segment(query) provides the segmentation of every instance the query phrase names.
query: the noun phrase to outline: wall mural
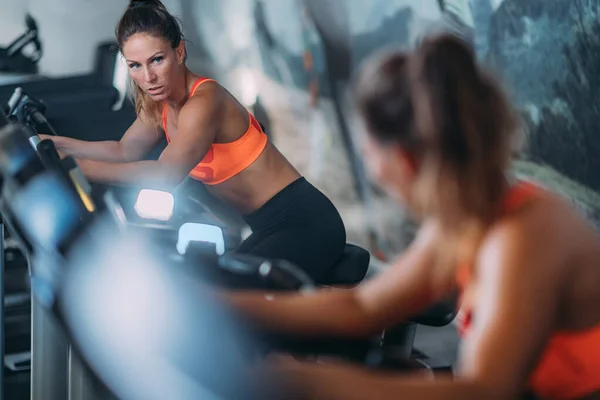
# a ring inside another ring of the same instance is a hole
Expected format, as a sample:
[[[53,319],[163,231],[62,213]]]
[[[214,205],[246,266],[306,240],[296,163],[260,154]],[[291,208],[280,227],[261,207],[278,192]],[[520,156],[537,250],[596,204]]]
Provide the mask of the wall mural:
[[[217,77],[231,90],[251,103],[258,99],[266,118],[272,119],[275,139],[287,155],[318,179],[338,169],[348,172],[348,186],[337,179],[323,177],[320,187],[343,204],[348,197],[360,203],[376,203],[384,197],[371,187],[361,168],[360,158],[343,137],[354,126],[351,110],[347,106],[347,86],[355,70],[370,53],[387,46],[409,47],[422,35],[435,30],[451,29],[471,39],[481,61],[496,70],[506,83],[527,124],[525,153],[515,166],[518,173],[534,177],[570,198],[596,223],[600,221],[600,96],[600,0],[287,0],[181,0],[182,20],[189,42],[190,64]],[[395,236],[386,243],[393,250],[400,249],[402,241]],[[302,156],[298,154],[301,140],[307,150]],[[304,127],[293,135],[291,125]],[[379,222],[390,223],[385,216]]]

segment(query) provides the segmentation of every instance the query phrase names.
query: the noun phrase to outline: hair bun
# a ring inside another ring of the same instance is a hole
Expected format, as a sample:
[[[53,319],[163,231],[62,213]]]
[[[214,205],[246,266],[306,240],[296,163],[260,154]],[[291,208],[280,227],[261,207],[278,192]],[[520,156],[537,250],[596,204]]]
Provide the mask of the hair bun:
[[[130,9],[140,7],[149,7],[166,11],[166,8],[160,0],[130,0],[130,2],[128,8]]]

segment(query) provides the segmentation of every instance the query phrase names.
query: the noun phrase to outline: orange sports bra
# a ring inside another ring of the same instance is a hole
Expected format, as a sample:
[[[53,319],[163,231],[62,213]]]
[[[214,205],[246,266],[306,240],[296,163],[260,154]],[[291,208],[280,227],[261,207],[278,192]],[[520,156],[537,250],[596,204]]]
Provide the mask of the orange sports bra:
[[[268,140],[267,136],[263,131],[260,125],[253,115],[248,112],[249,122],[246,132],[238,139],[232,142],[224,143],[213,143],[204,158],[190,171],[189,176],[208,185],[215,185],[223,182],[236,175],[253,164],[256,159],[261,155],[267,144]],[[162,115],[163,128],[166,136],[167,142],[171,142],[169,136],[167,129],[167,115],[168,105],[164,103]],[[191,97],[200,85],[206,82],[215,81],[207,78],[199,78],[192,87],[190,95]]]
[[[581,332],[555,332],[549,340],[538,364],[530,377],[529,384],[531,390],[539,397],[551,399],[568,399],[579,398],[600,391],[600,326]],[[504,214],[514,212],[534,200],[542,189],[530,182],[519,181],[510,191],[505,199],[502,210]],[[474,317],[471,307],[472,302],[467,302],[458,320],[460,334],[464,337],[468,335]],[[457,270],[457,281],[463,295],[470,282],[472,271],[470,265],[466,264]]]

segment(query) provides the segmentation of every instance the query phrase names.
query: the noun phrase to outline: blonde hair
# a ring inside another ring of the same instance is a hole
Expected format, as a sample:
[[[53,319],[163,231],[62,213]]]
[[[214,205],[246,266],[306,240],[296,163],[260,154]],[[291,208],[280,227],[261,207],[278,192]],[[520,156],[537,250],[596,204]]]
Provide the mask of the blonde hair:
[[[142,118],[145,123],[153,127],[162,128],[162,111],[164,106],[164,102],[158,102],[154,100],[130,78],[129,83],[130,88],[129,93],[130,100],[131,100],[135,107],[136,113],[138,117]]]

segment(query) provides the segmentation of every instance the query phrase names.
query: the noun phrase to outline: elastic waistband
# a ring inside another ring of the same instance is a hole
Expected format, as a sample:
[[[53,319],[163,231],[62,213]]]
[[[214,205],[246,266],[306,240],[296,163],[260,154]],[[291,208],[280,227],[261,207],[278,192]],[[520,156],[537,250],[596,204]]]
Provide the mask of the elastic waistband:
[[[251,227],[253,231],[267,228],[269,225],[273,225],[283,218],[293,218],[293,214],[304,213],[305,209],[310,207],[311,202],[308,197],[313,197],[313,192],[316,192],[316,188],[307,181],[304,177],[300,177],[291,183],[271,198],[265,204],[255,211],[243,216],[245,222]]]

